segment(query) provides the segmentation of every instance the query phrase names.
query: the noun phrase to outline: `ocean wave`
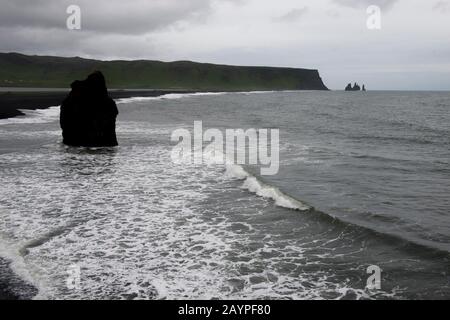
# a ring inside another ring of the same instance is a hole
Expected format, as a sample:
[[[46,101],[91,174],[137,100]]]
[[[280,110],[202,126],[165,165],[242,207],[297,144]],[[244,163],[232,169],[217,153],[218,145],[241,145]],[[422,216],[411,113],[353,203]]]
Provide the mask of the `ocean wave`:
[[[270,199],[274,201],[277,206],[289,209],[301,211],[308,211],[314,209],[300,201],[289,196],[285,194],[277,188],[264,183],[257,178],[246,171],[242,166],[236,165],[228,165],[226,171],[226,175],[232,177],[242,180],[245,180],[242,188],[247,190],[261,197]]]
[[[244,180],[242,188],[261,197],[273,200],[277,206],[293,210],[306,211],[313,209],[313,208],[296,199],[287,195],[275,187],[265,183],[252,174],[245,170],[243,166],[237,164],[226,155],[219,151],[211,152],[205,152],[202,150],[196,150],[193,152],[202,152],[198,156],[203,157],[206,163],[213,164],[222,163],[224,160],[225,169],[225,173],[224,177],[233,179]]]
[[[15,276],[19,277],[19,279],[24,282],[19,284],[16,283],[17,287],[14,286],[7,289],[10,290],[21,299],[31,299],[35,296],[40,285],[39,281],[36,280],[32,272],[28,268],[25,261],[23,256],[19,254],[19,248],[20,244],[13,244],[3,238],[0,233],[0,259],[4,259],[7,263],[7,268],[11,270]],[[0,271],[5,272],[5,269]],[[5,276],[3,273],[1,276]]]
[[[46,109],[30,110],[24,110],[20,109],[18,110],[25,114],[24,116],[19,116],[11,118],[5,119],[0,120],[0,125],[17,124],[36,124],[49,123],[57,120],[59,116],[60,110],[60,106],[54,106]]]
[[[349,228],[355,230],[359,230],[363,232],[368,236],[372,236],[381,239],[388,243],[401,244],[405,250],[409,249],[414,251],[418,254],[424,255],[433,255],[448,258],[449,252],[438,247],[433,246],[428,243],[414,240],[408,237],[404,237],[397,234],[384,231],[376,227],[360,223],[343,218],[339,218],[334,215],[317,209],[284,193],[276,187],[263,182],[239,165],[232,165],[228,164],[226,167],[226,176],[244,181],[242,188],[251,192],[261,197],[273,200],[277,206],[292,210],[312,212],[314,217],[325,223],[341,226],[342,230]]]
[[[215,96],[227,94],[227,92],[199,92],[197,93],[173,93],[165,94],[160,96],[152,97],[134,97],[118,99],[116,101],[117,104],[125,104],[129,103],[140,102],[160,100],[173,100],[191,97],[202,96]]]
[[[285,91],[247,91],[231,92],[233,91],[227,92],[207,92],[185,93],[170,93],[159,96],[153,97],[135,97],[116,99],[116,103],[120,104],[124,104],[136,102],[154,101],[163,100],[175,100],[185,98],[195,97],[202,96],[217,96],[231,94],[249,95],[254,94],[263,94],[281,92],[296,92],[298,91],[287,90]]]

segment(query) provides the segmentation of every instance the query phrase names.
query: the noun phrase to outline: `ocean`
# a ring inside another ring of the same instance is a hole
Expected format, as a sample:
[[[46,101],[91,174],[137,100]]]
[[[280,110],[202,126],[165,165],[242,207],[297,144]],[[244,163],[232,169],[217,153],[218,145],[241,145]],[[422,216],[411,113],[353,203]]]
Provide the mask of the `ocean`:
[[[62,146],[58,119],[59,107],[25,112],[27,116],[0,120],[0,255],[0,279],[6,279],[8,290],[25,299],[450,299],[450,92],[335,92],[292,91],[286,92],[213,93],[209,94],[171,94],[160,97],[117,100],[120,112],[117,128],[120,147],[89,149]],[[204,128],[228,129],[275,128],[280,132],[280,166],[277,175],[261,176],[257,165],[177,164],[171,161],[171,133],[180,128],[192,130],[195,121],[202,121]],[[367,288],[371,266],[380,269],[380,288]]]

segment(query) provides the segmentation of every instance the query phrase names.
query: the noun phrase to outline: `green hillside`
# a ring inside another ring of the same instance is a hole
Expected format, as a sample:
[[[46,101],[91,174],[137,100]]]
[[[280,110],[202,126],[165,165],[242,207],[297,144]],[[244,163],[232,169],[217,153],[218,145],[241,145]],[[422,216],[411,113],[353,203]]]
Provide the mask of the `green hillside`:
[[[321,79],[317,70],[286,68],[233,66],[198,63],[186,61],[166,62],[141,60],[131,61],[103,61],[78,58],[68,58],[44,56],[29,56],[16,53],[0,53],[0,87],[49,87],[54,88],[67,87],[76,79],[84,79],[91,71],[99,70],[105,73],[109,88],[165,89],[220,90],[226,91],[239,90],[327,90]]]

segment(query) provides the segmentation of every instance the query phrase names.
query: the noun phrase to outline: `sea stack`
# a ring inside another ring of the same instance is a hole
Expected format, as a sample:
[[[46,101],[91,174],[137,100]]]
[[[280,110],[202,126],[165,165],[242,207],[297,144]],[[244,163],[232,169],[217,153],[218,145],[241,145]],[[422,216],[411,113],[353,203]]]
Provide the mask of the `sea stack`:
[[[345,89],[345,91],[360,91],[361,89],[361,88],[358,83],[355,82],[353,86],[353,88],[350,82]]]
[[[86,80],[73,82],[71,85],[72,90],[63,102],[61,106],[60,123],[62,129],[63,143],[70,146],[83,147],[110,147],[118,145],[115,128],[116,120],[118,114],[118,110],[114,100],[109,97],[104,76],[99,70],[89,75]]]

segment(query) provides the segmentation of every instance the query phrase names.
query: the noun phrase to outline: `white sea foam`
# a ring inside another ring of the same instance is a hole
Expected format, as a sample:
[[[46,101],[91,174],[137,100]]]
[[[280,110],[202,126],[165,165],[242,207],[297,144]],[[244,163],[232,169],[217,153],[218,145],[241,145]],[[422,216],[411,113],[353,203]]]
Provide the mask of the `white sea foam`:
[[[89,150],[74,148],[63,148],[56,143],[19,152],[0,154],[0,230],[2,249],[0,253],[13,261],[12,268],[21,277],[40,289],[36,299],[213,299],[251,299],[264,298],[319,299],[323,296],[338,296],[352,290],[350,285],[341,279],[335,279],[329,268],[321,268],[321,259],[332,259],[336,253],[328,246],[323,248],[319,245],[330,240],[324,235],[317,236],[306,233],[286,239],[286,233],[269,232],[276,224],[254,221],[254,217],[272,213],[276,215],[284,209],[273,207],[273,200],[278,206],[299,210],[308,210],[305,205],[260,181],[241,166],[226,166],[214,165],[177,165],[170,162],[169,128],[150,126],[144,122],[123,121],[118,127],[118,133],[126,143],[114,150]],[[67,271],[73,264],[81,268],[81,288],[75,291],[66,287]],[[28,126],[19,126],[13,129],[19,137]],[[312,242],[301,238],[309,236],[314,237]],[[309,241],[313,253],[307,255]],[[260,198],[244,190],[259,194]]]
[[[119,104],[123,104],[136,102],[140,102],[160,100],[175,100],[185,98],[204,96],[216,96],[234,94],[248,95],[257,94],[264,94],[280,92],[297,92],[295,91],[241,91],[233,92],[207,92],[185,93],[170,93],[155,97],[135,97],[118,99],[115,101]]]
[[[202,155],[207,163],[219,163],[225,159],[225,176],[227,177],[236,178],[244,181],[242,188],[254,193],[259,196],[273,200],[277,206],[284,207],[284,208],[302,211],[306,211],[311,209],[311,207],[285,194],[275,187],[266,184],[245,170],[243,166],[234,164],[234,162],[219,151],[213,152],[203,152]]]
[[[163,100],[175,100],[185,98],[201,96],[215,96],[227,94],[226,92],[199,92],[197,93],[170,93],[155,97],[135,97],[118,99],[115,101],[119,104],[122,104],[138,102],[152,101]]]
[[[37,153],[22,157],[17,154],[2,155],[1,160],[17,166],[2,172],[1,200],[5,200],[7,208],[3,209],[0,231],[8,233],[9,242],[15,243],[13,252],[14,268],[20,276],[31,275],[31,283],[39,287],[39,295],[35,298],[104,298],[108,296],[115,298],[124,298],[128,294],[142,299],[168,296],[173,298],[183,294],[207,298],[219,290],[211,281],[218,282],[220,271],[209,270],[209,264],[222,259],[230,249],[230,244],[219,235],[227,225],[219,221],[211,225],[202,220],[200,202],[207,196],[201,191],[213,182],[214,170],[200,171],[196,174],[190,167],[170,165],[166,148],[133,147],[134,158],[126,157],[130,150],[125,150],[117,155],[77,152],[60,153],[54,149],[49,151],[57,155]],[[68,291],[64,284],[68,265],[79,264],[82,272],[82,291]],[[27,202],[18,201],[14,194],[27,194]],[[34,165],[29,167],[25,164],[31,159]],[[112,175],[108,168],[114,168]],[[67,173],[71,178],[63,178]],[[57,261],[50,257],[58,257]]]
[[[15,124],[36,124],[49,123],[57,120],[59,116],[60,110],[60,106],[54,106],[46,109],[34,110],[18,110],[25,114],[24,116],[19,116],[11,118],[5,119],[0,119],[0,125]]]
[[[268,185],[259,180],[254,176],[247,172],[242,166],[236,165],[228,165],[227,168],[226,174],[233,177],[237,178],[241,180],[245,180],[242,188],[247,190],[261,197],[268,198],[274,201],[276,205],[282,207],[290,209],[302,211],[306,211],[311,209],[311,207],[287,195],[282,192],[277,188],[273,186]]]
[[[32,273],[32,272],[27,266],[26,262],[20,254],[19,250],[21,246],[20,243],[12,243],[3,237],[0,236],[0,257],[4,258],[10,263],[9,268],[18,276],[24,281],[29,284],[37,288],[42,287],[38,279]],[[14,292],[23,298],[31,298],[28,293],[22,292]],[[4,209],[0,209],[0,213],[3,217],[4,213]],[[11,289],[17,289],[16,287]]]
[[[334,291],[343,286],[331,282],[325,273],[318,280],[317,273],[283,274],[276,266],[288,263],[311,263],[302,259],[305,249],[297,244],[280,249],[270,234],[265,233],[265,240],[255,242],[252,237],[258,239],[259,227],[251,222],[251,218],[270,209],[269,201],[263,201],[238,188],[236,178],[244,179],[268,200],[276,200],[281,206],[300,208],[301,206],[253,179],[241,166],[227,168],[232,175],[223,175],[223,166],[174,165],[169,160],[169,146],[123,146],[114,152],[63,149],[57,145],[42,149],[34,149],[27,153],[12,153],[0,155],[0,163],[9,163],[0,172],[0,200],[2,204],[0,231],[6,238],[0,242],[10,244],[7,255],[13,262],[13,271],[40,290],[35,299],[152,299],[205,299],[308,298],[320,298],[322,292]],[[79,265],[81,272],[81,289],[73,290],[66,288],[67,271],[71,265]],[[120,134],[134,137],[139,129],[142,136],[148,136],[146,125],[139,123],[124,123],[118,128]],[[166,132],[152,129],[152,135],[164,137]],[[304,283],[313,283],[313,287],[305,287]],[[239,268],[249,271],[240,273]]]

